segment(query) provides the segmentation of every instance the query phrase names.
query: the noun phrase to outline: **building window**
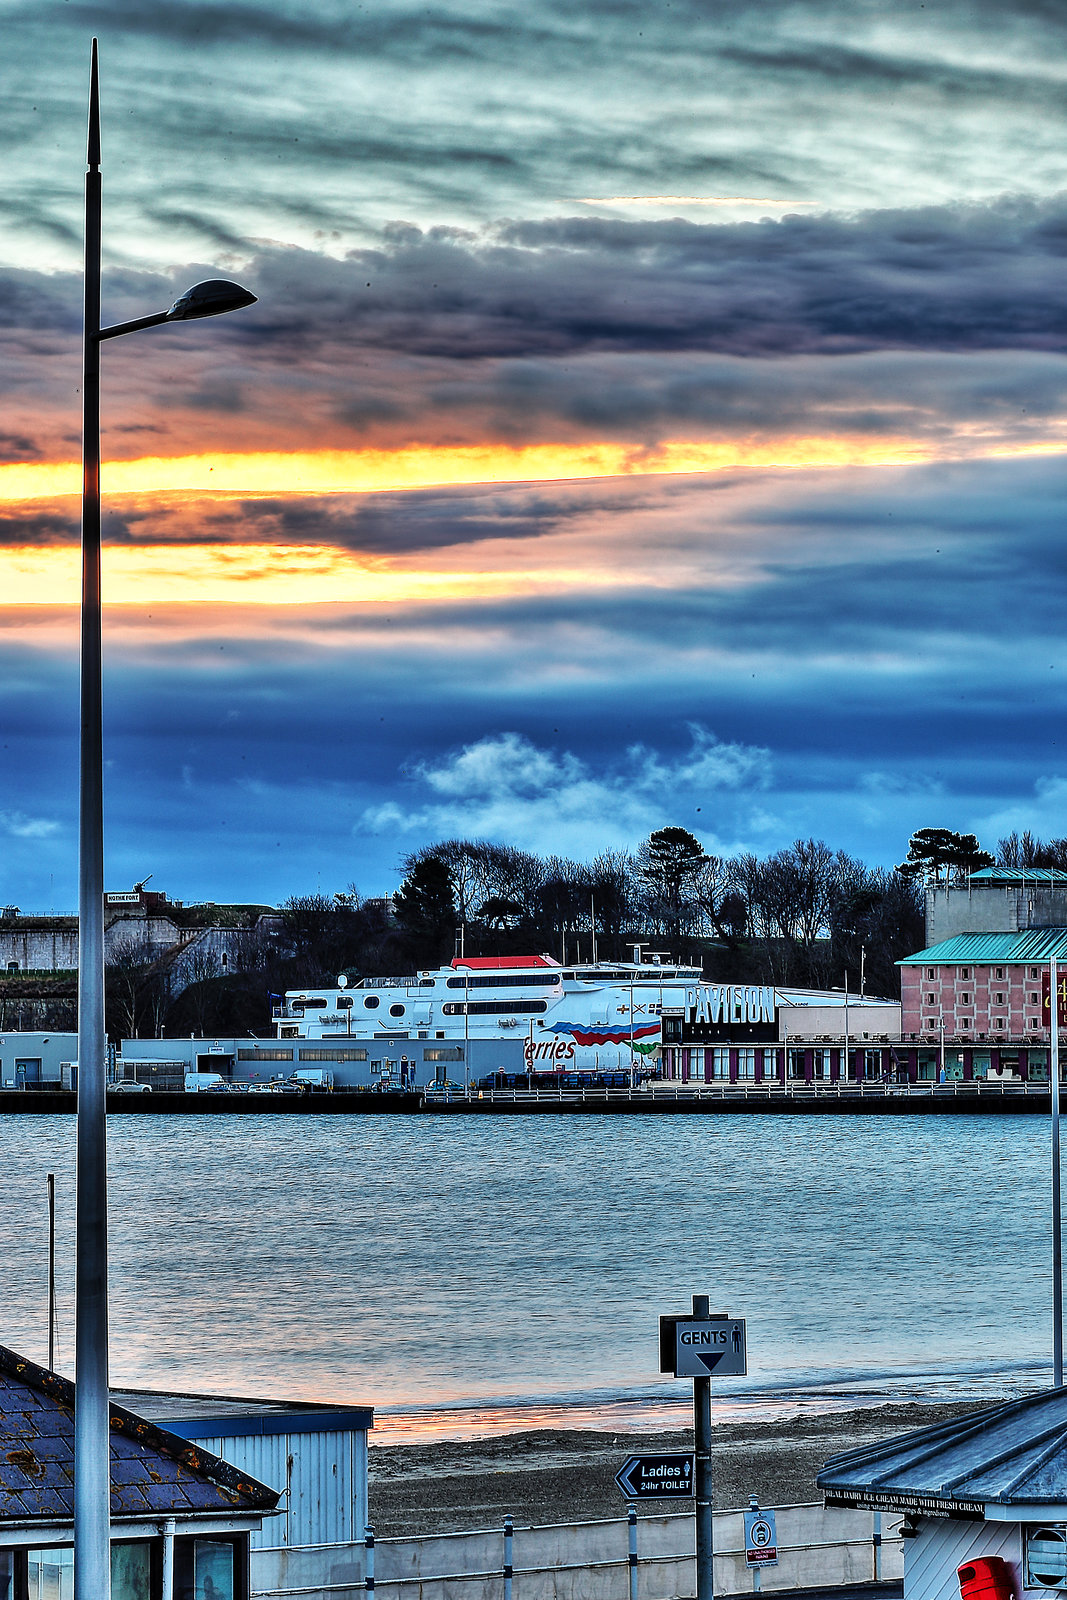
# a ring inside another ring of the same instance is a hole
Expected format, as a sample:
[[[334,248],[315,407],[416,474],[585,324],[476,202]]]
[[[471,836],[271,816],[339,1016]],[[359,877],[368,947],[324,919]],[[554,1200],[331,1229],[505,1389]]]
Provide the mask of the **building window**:
[[[789,1079],[802,1079],[806,1076],[805,1069],[805,1057],[803,1051],[791,1049],[787,1051],[787,1068]]]
[[[423,1054],[424,1061],[451,1061],[456,1062],[464,1060],[463,1047],[431,1048],[427,1048]]]
[[[996,967],[993,974],[995,979],[999,980],[1003,980],[1005,973],[1005,969],[1002,967]]]
[[[964,1005],[969,1005],[971,1002],[971,994],[968,992],[963,992],[960,997],[960,1003]]]
[[[20,970],[18,960],[7,962],[7,971],[16,973]]]
[[[1037,979],[1040,975],[1040,969],[1037,967],[1030,967],[1028,970],[1028,976],[1032,979]]]
[[[1040,1025],[1039,1017],[1032,1017],[1027,1020],[1027,1027],[1030,1032],[1035,1031],[1039,1029]]]
[[[1003,992],[997,992],[994,996],[994,1003],[999,1006],[1005,1005],[1005,996]]]
[[[932,967],[928,967],[926,970],[926,977],[933,980],[936,976],[936,969]]]
[[[712,1069],[714,1078],[718,1080],[728,1080],[730,1075],[729,1060],[729,1048],[715,1048],[712,1052]]]
[[[274,1048],[263,1046],[250,1048],[238,1048],[237,1055],[239,1061],[293,1061],[293,1048]]]
[[[971,976],[971,969],[968,967],[962,967],[958,969],[958,978],[965,980],[969,980]]]
[[[301,1047],[299,1051],[300,1061],[317,1061],[346,1062],[365,1061],[369,1058],[367,1048],[332,1046],[334,1047]]]
[[[738,1050],[738,1077],[742,1079],[755,1079],[755,1068],[756,1052],[754,1048],[743,1048]]]
[[[829,1080],[830,1076],[831,1064],[831,1050],[820,1048],[813,1051],[813,1076],[817,1079]]]
[[[762,1059],[763,1080],[778,1076],[778,1051],[771,1049],[764,1049]]]
[[[184,1600],[235,1600],[235,1550],[232,1543],[219,1539],[197,1538],[177,1541],[175,1547],[175,1595]]]
[[[27,1572],[27,1594],[30,1600],[69,1600],[73,1593],[73,1549],[69,1547],[30,1549],[26,1554]],[[152,1600],[152,1548],[148,1541],[114,1542],[111,1547],[111,1593],[114,1600]],[[4,1567],[0,1563],[0,1595],[5,1600],[15,1592],[13,1582],[4,1587]],[[230,1589],[217,1591],[221,1597],[233,1595],[232,1583]]]
[[[926,999],[927,997],[927,1004],[932,1005],[936,1004],[936,993],[928,993]]]

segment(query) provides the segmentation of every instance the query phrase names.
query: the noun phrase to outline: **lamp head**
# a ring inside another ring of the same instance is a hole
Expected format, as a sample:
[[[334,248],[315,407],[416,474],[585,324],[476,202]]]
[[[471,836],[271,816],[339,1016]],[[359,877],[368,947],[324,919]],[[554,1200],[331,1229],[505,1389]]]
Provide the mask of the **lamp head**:
[[[174,303],[166,315],[166,321],[192,320],[230,312],[256,303],[257,297],[236,283],[226,280],[207,280],[193,286]]]

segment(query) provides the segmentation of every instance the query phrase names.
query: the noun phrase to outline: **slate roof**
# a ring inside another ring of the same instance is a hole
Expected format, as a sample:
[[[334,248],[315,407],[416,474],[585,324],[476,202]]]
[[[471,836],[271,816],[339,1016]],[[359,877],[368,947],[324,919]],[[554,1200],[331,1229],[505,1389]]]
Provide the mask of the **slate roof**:
[[[1059,960],[1067,956],[1067,927],[1048,927],[1027,929],[1016,932],[962,933],[899,961],[897,965],[971,964],[1044,962],[1054,957]]]
[[[1067,1388],[1051,1389],[959,1418],[831,1457],[816,1478],[817,1486],[825,1490],[912,1495],[948,1501],[960,1500],[1005,1505],[1067,1503]]]
[[[117,1519],[243,1512],[262,1514],[275,1508],[280,1493],[247,1476],[232,1465],[114,1403],[110,1408],[111,1515]],[[73,1515],[74,1384],[0,1346],[0,1522],[37,1519],[69,1520]]]

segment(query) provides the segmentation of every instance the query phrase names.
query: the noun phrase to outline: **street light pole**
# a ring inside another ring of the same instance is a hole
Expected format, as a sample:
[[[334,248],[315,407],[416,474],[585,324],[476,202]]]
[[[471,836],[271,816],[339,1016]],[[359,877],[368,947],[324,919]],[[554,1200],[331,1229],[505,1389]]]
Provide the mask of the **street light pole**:
[[[236,284],[217,279],[194,286],[167,310],[101,330],[100,321],[101,251],[101,163],[98,52],[95,38],[91,50],[84,240],[82,567],[80,671],[79,929],[76,1232],[76,1274],[74,1498],[75,1600],[110,1600],[110,1509],[107,1274],[106,1046],[104,995],[100,447],[100,345],[103,340],[166,322],[196,319],[251,305],[257,298]]]
[[[99,93],[97,41],[92,42],[85,207],[83,381],[82,595],[81,600],[78,1062],[76,1222],[76,1378],[74,1492],[75,1569],[78,1600],[110,1596],[110,1514],[107,1269],[106,1062],[104,1015],[102,768],[100,429],[99,425],[101,208]]]

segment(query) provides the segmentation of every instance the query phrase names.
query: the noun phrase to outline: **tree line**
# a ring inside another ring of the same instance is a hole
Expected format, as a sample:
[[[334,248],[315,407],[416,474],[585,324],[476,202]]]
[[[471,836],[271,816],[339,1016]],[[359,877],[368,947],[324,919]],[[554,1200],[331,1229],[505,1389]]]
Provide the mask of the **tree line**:
[[[108,1018],[114,1038],[147,1034],[239,1034],[268,1032],[271,1006],[289,989],[334,982],[341,972],[351,979],[409,973],[444,963],[456,955],[548,954],[563,964],[632,958],[633,946],[699,964],[708,979],[851,990],[887,996],[899,995],[898,960],[924,946],[924,887],[955,882],[984,866],[1059,866],[1067,870],[1067,841],[1014,833],[999,841],[995,855],[984,850],[974,835],[927,827],[912,834],[906,859],[894,868],[873,867],[819,839],[802,839],[762,857],[748,851],[725,857],[707,852],[691,831],[670,825],[654,831],[634,852],[605,851],[587,861],[536,853],[488,840],[448,839],[419,848],[401,859],[399,887],[391,897],[364,899],[353,885],[333,893],[296,896],[285,902],[274,930],[242,936],[236,970],[187,971],[179,987],[169,979],[166,963],[143,961],[135,947],[108,968]]]

